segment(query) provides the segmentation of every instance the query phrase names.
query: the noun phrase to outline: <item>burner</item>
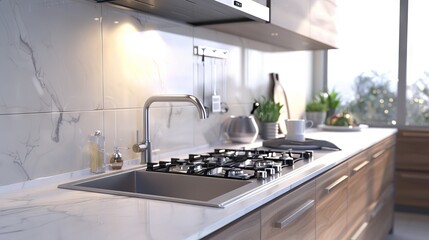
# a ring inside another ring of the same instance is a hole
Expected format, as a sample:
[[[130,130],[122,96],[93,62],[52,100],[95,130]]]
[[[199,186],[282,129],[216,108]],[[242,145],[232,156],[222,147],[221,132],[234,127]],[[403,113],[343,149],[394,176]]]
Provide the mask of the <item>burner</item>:
[[[151,171],[186,174],[227,178],[239,179],[262,178],[266,178],[281,172],[283,168],[291,167],[297,162],[303,160],[308,160],[312,159],[313,151],[279,151],[256,149],[249,150],[243,149],[215,149],[214,152],[210,152],[206,154],[189,154],[187,159],[173,158],[169,161],[161,161],[158,163],[151,163],[147,164],[147,171]]]

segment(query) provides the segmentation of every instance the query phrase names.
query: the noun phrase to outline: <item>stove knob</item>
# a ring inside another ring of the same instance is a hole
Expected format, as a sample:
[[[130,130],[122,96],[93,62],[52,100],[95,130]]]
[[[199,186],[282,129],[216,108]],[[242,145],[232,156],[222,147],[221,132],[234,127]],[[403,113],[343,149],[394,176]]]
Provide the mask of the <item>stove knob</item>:
[[[181,158],[171,158],[171,164],[177,164],[180,159]]]
[[[158,163],[154,163],[150,162],[151,163],[147,163],[147,167],[146,170],[150,171],[154,171],[157,164]]]
[[[168,165],[170,165],[170,161],[159,161],[159,166],[162,168],[164,168]]]
[[[306,151],[305,151],[303,155],[305,159],[311,159],[313,155],[313,151],[308,150]]]
[[[268,175],[274,175],[276,172],[274,168],[265,168],[265,172],[266,171]]]
[[[294,159],[290,157],[284,157],[286,158],[282,158],[283,165],[292,166],[294,163]]]
[[[259,170],[257,171],[256,172],[256,177],[259,178],[263,179],[267,178],[267,173],[268,172]]]
[[[273,169],[274,168],[276,173],[280,173],[282,170],[282,166],[278,165],[273,165]]]

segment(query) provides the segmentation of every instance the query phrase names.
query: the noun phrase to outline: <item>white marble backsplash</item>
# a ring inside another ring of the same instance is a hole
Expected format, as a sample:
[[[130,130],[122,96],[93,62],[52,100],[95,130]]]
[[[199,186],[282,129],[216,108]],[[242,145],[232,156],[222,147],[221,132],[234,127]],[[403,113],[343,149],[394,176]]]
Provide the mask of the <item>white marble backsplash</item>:
[[[107,155],[111,155],[113,146],[120,146],[125,160],[136,159],[141,156],[129,149],[135,143],[137,129],[142,141],[142,106],[147,98],[155,94],[192,94],[203,100],[203,86],[205,86],[205,101],[207,106],[214,89],[213,79],[216,79],[216,91],[229,106],[229,113],[211,113],[208,120],[200,120],[194,107],[188,104],[153,104],[150,111],[151,135],[155,159],[165,153],[178,151],[203,145],[215,145],[225,140],[221,127],[222,122],[231,115],[249,115],[253,100],[269,93],[269,72],[278,72],[289,96],[292,114],[296,117],[302,116],[312,77],[311,72],[312,52],[283,52],[271,46],[235,36],[175,22],[129,10],[120,9],[106,3],[99,4],[91,0],[0,0],[0,175],[0,186],[11,185],[45,177],[83,170],[89,168],[88,137],[96,130],[100,130],[105,134]],[[229,50],[228,60],[207,59],[203,65],[200,57],[193,55],[193,48],[196,44]]]

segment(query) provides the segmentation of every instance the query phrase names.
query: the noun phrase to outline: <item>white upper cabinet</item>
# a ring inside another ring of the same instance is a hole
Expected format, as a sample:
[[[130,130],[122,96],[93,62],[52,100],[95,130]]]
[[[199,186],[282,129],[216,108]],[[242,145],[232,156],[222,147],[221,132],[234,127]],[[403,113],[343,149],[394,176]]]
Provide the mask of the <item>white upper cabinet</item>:
[[[201,27],[209,28],[258,41],[281,47],[290,50],[319,50],[336,48],[336,6],[336,0],[271,0],[270,6],[271,16],[271,23],[251,22],[252,21],[205,25]]]
[[[337,46],[336,41],[337,32],[336,23],[336,11],[337,7],[336,0],[310,0],[310,16],[309,20],[310,24],[310,37],[333,47]]]

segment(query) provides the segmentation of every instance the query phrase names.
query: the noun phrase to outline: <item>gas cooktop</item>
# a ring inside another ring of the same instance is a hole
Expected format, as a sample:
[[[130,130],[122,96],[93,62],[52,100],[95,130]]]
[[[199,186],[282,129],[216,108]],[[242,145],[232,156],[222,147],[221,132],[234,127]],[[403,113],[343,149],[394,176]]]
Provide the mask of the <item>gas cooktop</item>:
[[[160,161],[157,163],[147,163],[147,171],[181,174],[197,175],[211,177],[215,177],[246,180],[254,178],[260,179],[264,179],[270,176],[280,173],[285,169],[290,170],[294,169],[295,163],[302,161],[311,161],[313,157],[313,152],[308,150],[304,151],[282,151],[258,149],[215,149],[214,151],[203,154],[191,154],[186,158],[173,158],[169,161]]]

